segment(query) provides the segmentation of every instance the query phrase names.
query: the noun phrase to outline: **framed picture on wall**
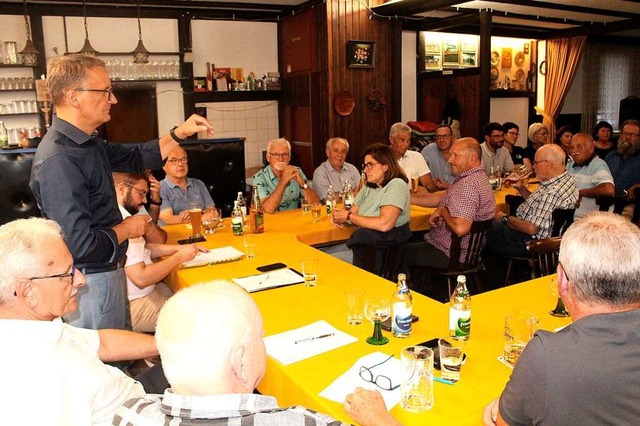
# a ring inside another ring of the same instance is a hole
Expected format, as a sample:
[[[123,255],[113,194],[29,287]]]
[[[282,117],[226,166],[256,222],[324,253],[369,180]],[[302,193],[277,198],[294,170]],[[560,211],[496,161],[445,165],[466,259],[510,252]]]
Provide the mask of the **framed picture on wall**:
[[[347,63],[349,68],[375,68],[375,42],[363,41],[353,41],[348,41],[347,56]]]
[[[420,34],[424,34],[424,48],[426,52],[431,53],[441,53],[442,49],[442,41],[441,37],[435,34],[423,32]]]
[[[425,69],[441,69],[442,65],[441,61],[442,57],[440,53],[434,54],[436,53],[426,53],[425,55],[425,59],[424,63],[425,65]]]
[[[443,55],[444,59],[443,62],[443,66],[450,65],[454,65],[458,66],[460,60],[459,41],[457,38],[448,38],[443,38]]]
[[[466,52],[462,51],[461,56],[460,65],[464,67],[476,67],[477,65],[477,55],[475,51],[473,52]]]

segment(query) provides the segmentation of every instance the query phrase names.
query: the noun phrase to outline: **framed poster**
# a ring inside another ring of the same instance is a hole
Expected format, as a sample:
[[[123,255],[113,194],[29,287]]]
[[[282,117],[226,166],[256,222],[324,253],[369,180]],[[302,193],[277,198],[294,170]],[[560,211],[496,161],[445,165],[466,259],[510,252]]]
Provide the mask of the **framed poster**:
[[[464,66],[465,67],[476,67],[477,65],[477,55],[475,51],[473,52],[467,52],[463,51],[461,54],[461,58],[460,65]]]
[[[501,68],[511,68],[512,66],[512,48],[502,48],[501,55]]]
[[[425,65],[425,69],[441,69],[442,65],[442,55],[439,53],[426,53],[425,55],[425,59],[424,63]]]
[[[459,42],[457,38],[450,37],[443,39],[443,55],[444,59],[443,62],[443,66],[450,65],[454,65],[458,66],[460,61]]]
[[[348,54],[347,62],[349,68],[375,68],[375,42],[363,41],[348,41],[347,56]]]

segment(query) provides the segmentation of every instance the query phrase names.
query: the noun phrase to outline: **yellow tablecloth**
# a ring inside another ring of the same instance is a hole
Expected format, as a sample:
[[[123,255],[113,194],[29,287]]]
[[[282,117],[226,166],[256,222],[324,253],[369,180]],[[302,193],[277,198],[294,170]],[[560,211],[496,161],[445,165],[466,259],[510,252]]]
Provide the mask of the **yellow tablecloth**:
[[[357,342],[288,366],[269,358],[265,377],[258,388],[262,393],[275,396],[281,406],[303,405],[347,422],[352,422],[339,404],[320,397],[319,393],[343,373],[360,357],[378,350],[398,356],[403,347],[447,335],[448,306],[414,293],[414,313],[421,318],[414,326],[412,335],[406,339],[390,338],[390,343],[380,347],[369,346],[364,340],[371,334],[372,325],[366,322],[358,326],[347,325],[344,291],[351,287],[360,287],[370,295],[392,296],[394,284],[316,250],[307,244],[333,241],[339,231],[341,239],[349,237],[346,230],[335,231],[324,215],[319,223],[311,223],[311,216],[303,216],[300,209],[265,217],[266,232],[253,236],[256,243],[256,257],[228,263],[174,271],[168,281],[173,290],[215,279],[228,279],[257,273],[256,266],[279,262],[299,270],[301,259],[312,256],[319,258],[318,285],[313,288],[296,285],[251,294],[262,312],[266,336],[282,332],[324,319],[337,328],[358,338]],[[549,277],[473,296],[471,338],[466,349],[468,360],[462,369],[460,382],[454,385],[434,383],[435,403],[433,410],[423,414],[409,413],[397,406],[391,411],[403,424],[480,424],[482,407],[502,391],[512,370],[496,360],[502,351],[504,315],[510,309],[532,310],[541,319],[541,328],[550,330],[569,323],[569,319],[557,319],[547,314],[556,302],[549,289]],[[225,218],[226,226],[208,237],[204,245],[211,248],[229,245],[243,251],[243,238],[233,236],[229,227],[229,220]],[[191,233],[184,225],[167,226],[170,243]],[[428,209],[412,208],[412,226],[429,214]]]

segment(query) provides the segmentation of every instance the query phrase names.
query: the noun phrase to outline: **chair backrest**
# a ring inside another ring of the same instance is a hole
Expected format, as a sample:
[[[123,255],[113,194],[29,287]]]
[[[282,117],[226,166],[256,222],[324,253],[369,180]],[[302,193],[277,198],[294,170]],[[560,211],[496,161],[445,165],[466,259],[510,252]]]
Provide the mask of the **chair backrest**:
[[[517,195],[507,194],[509,195],[505,195],[505,202],[509,207],[509,214],[511,215],[515,215],[518,207],[525,201],[524,197]]]
[[[552,213],[553,226],[552,228],[551,237],[562,236],[568,227],[573,223],[575,210],[574,208],[570,209],[555,209]]]
[[[473,221],[469,235],[468,245],[465,257],[460,263],[461,246],[461,242],[464,237],[459,237],[452,231],[450,255],[449,271],[454,271],[471,269],[477,267],[482,260],[482,254],[486,244],[488,232],[494,219],[490,219],[482,221]]]
[[[533,261],[532,265],[533,271],[533,276],[539,277],[555,273],[558,265],[558,254],[562,237],[557,236],[539,240],[532,240],[527,242],[526,245],[527,252],[531,255]]]

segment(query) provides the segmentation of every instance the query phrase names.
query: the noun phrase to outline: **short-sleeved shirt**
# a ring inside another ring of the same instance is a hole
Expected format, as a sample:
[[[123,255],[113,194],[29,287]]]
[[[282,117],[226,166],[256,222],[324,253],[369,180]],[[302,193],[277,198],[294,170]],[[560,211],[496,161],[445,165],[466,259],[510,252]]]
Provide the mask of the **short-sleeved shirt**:
[[[640,335],[637,330],[640,319],[640,309],[624,312],[595,314],[581,318],[557,333],[539,330],[524,349],[500,398],[499,407],[501,416],[510,425],[626,425],[637,424],[640,412]]]
[[[490,174],[492,167],[495,171],[498,166],[502,172],[509,172],[513,169],[514,165],[509,152],[504,146],[497,149],[495,154],[487,147],[487,143],[485,142],[480,145],[482,149],[482,161],[486,174]]]
[[[256,173],[252,178],[253,185],[257,187],[258,189],[259,196],[263,199],[271,195],[276,188],[280,180],[280,179],[275,176],[270,166],[268,164],[266,167]],[[298,183],[294,178],[287,185],[278,207],[277,211],[281,211],[295,209],[300,207],[300,202],[304,195]],[[299,175],[306,183],[307,179],[302,170],[298,168]]]
[[[530,223],[531,223],[539,228],[534,237],[541,239],[549,237],[551,234],[553,224],[552,213],[556,208],[569,209],[574,208],[578,198],[578,192],[572,177],[566,171],[561,174],[551,179],[541,182],[539,186],[518,208],[515,216]]]
[[[339,172],[330,164],[328,160],[320,165],[313,173],[313,188],[320,199],[325,199],[329,185],[332,185],[333,191],[341,191],[346,181],[348,180],[353,189],[358,186],[360,179],[360,173],[356,167],[349,163],[345,162]]]
[[[492,219],[495,215],[496,204],[491,186],[482,166],[478,166],[463,173],[450,185],[438,206],[447,208],[453,218],[462,218],[470,222]],[[452,229],[443,221],[440,225],[433,226],[424,238],[426,242],[431,244],[450,257]],[[469,236],[467,235],[461,241],[461,261],[466,255]]]
[[[441,153],[436,143],[431,143],[424,148],[421,153],[428,165],[433,179],[438,179],[451,184],[455,179],[455,177],[452,173],[451,166]]]
[[[523,147],[519,146],[513,146],[511,153],[510,153],[513,164],[516,165],[524,164],[524,159],[527,158],[525,153],[525,149]]]
[[[430,173],[429,167],[423,156],[419,153],[411,150],[407,150],[403,156],[397,161],[405,173],[406,177],[410,180],[412,171],[417,173],[419,177],[421,177]]]
[[[173,182],[166,176],[161,182],[161,194],[162,202],[160,210],[162,211],[171,208],[174,215],[178,215],[179,213],[188,209],[189,202],[199,201],[204,209],[215,205],[203,181],[193,178],[186,177],[187,186],[185,191],[178,185]]]
[[[400,178],[394,178],[383,187],[375,188],[375,189],[365,185],[358,193],[354,202],[358,207],[358,215],[372,217],[380,217],[380,207],[387,205],[392,205],[398,207],[401,211],[399,216],[396,222],[395,227],[401,226],[409,222],[410,210],[410,204],[409,189],[406,183]]]
[[[140,263],[145,263],[145,265],[149,265],[153,263],[151,256],[150,250],[146,248],[146,241],[142,235],[140,237],[129,239],[129,245],[127,251],[127,256],[125,268]],[[156,284],[140,289],[126,275],[127,287],[127,296],[130,301],[146,296],[152,292]],[[121,206],[119,206],[122,217],[124,219],[132,215]]]
[[[614,179],[616,192],[616,196],[622,196],[624,195],[623,191],[628,189],[635,184],[640,182],[640,151],[637,152],[625,159],[616,151],[613,151],[606,155],[605,161]]]
[[[566,167],[567,171],[573,178],[578,190],[594,188],[603,183],[615,183],[606,163],[601,158],[594,154],[586,163],[581,166],[577,165],[570,159]],[[595,198],[582,197],[579,208],[576,209],[574,216],[576,218],[586,215],[588,212],[598,210],[598,206],[596,205]]]

